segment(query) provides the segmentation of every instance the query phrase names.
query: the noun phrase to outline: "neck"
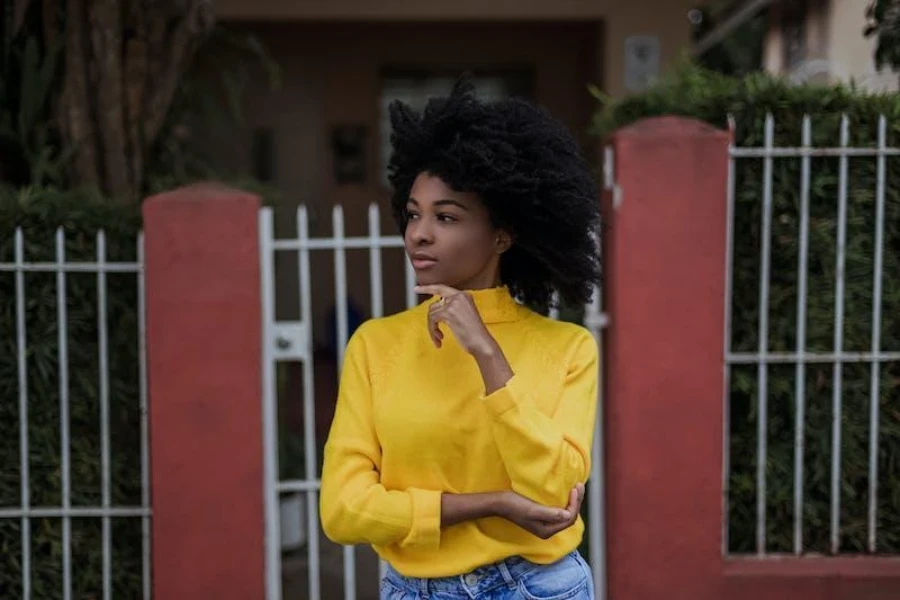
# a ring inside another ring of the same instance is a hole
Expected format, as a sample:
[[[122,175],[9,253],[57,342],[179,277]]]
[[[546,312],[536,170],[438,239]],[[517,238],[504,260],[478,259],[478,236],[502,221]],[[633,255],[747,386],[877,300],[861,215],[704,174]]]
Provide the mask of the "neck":
[[[469,291],[484,290],[502,287],[503,283],[499,280],[495,280],[487,283],[480,282],[466,283],[457,286],[457,289],[465,291]]]
[[[499,270],[495,265],[489,265],[484,271],[469,279],[453,287],[462,290],[469,290],[490,289],[502,286]]]
[[[486,324],[515,321],[522,317],[524,313],[522,309],[511,296],[508,289],[502,286],[495,286],[487,288],[475,288],[467,290],[474,302],[482,318]]]

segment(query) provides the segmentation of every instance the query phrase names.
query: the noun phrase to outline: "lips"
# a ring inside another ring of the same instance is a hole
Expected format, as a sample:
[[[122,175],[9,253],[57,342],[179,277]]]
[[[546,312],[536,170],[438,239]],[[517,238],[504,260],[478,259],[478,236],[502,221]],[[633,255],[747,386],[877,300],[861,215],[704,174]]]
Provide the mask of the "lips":
[[[417,252],[410,255],[411,262],[414,269],[419,270],[427,269],[432,267],[437,263],[437,259],[433,256],[422,252]]]

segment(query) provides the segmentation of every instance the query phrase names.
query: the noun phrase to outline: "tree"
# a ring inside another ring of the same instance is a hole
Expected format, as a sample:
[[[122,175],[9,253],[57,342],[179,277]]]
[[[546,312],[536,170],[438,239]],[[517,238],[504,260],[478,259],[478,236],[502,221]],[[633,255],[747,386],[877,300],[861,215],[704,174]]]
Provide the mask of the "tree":
[[[49,135],[58,141],[69,184],[95,186],[112,198],[128,201],[136,199],[143,188],[147,158],[160,134],[182,77],[215,24],[210,0],[15,0],[11,26],[8,12],[4,32],[4,103],[15,101],[19,125],[23,111],[34,111],[35,93],[44,94],[40,99],[46,106],[48,120],[52,125]],[[9,65],[13,47],[18,48],[19,68]],[[31,135],[27,128],[18,127],[19,138]],[[19,86],[8,83],[18,75]],[[14,99],[16,86],[22,92]],[[34,72],[41,74],[36,85]]]
[[[894,68],[900,68],[900,0],[872,0],[866,11],[867,23],[864,33],[866,37],[876,37],[876,44],[874,58],[877,68],[888,66]]]

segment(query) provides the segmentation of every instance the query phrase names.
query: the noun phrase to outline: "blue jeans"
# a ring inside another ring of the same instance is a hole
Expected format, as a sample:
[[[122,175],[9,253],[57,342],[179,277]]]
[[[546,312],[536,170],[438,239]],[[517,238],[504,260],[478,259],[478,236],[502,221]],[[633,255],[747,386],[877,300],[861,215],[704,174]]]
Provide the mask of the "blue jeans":
[[[480,567],[469,573],[452,577],[429,579],[408,578],[401,575],[389,566],[381,583],[380,600],[594,600],[593,582],[589,567],[577,551],[550,565],[538,565],[516,556],[490,565]]]

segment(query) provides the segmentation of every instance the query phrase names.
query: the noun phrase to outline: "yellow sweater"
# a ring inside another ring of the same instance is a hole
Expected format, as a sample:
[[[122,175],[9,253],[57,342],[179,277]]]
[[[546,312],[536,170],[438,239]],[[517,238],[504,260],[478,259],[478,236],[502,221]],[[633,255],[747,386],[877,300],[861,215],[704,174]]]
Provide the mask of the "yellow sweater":
[[[501,518],[480,519],[440,529],[441,492],[466,493],[512,490],[543,504],[565,507],[571,488],[588,478],[598,384],[598,351],[592,335],[582,327],[545,318],[514,302],[505,287],[471,292],[479,312],[516,374],[505,387],[485,397],[483,382],[474,359],[463,350],[446,326],[443,347],[434,348],[426,327],[429,301],[402,313],[364,323],[351,338],[345,355],[335,416],[325,449],[321,494],[321,512],[324,531],[331,540],[344,544],[368,543],[401,574],[411,577],[443,577],[465,573],[479,566],[517,555],[537,563],[551,563],[578,547],[585,527],[580,518],[575,525],[545,541]]]

